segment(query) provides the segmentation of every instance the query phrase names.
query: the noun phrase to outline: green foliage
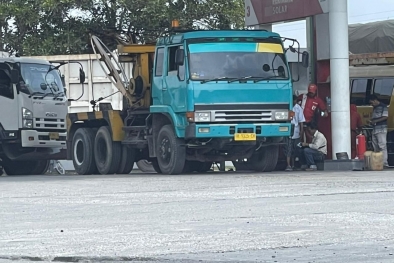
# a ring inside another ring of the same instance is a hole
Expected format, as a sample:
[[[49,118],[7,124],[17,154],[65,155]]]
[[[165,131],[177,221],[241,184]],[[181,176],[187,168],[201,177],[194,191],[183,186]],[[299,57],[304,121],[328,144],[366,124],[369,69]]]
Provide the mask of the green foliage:
[[[158,36],[168,29],[173,19],[179,19],[181,27],[197,29],[219,29],[244,28],[244,5],[243,0],[0,0],[0,49],[12,53],[19,53],[26,56],[33,55],[53,55],[91,53],[89,33],[97,34],[110,48],[114,48],[120,40],[128,41],[133,40],[140,43],[155,41]]]

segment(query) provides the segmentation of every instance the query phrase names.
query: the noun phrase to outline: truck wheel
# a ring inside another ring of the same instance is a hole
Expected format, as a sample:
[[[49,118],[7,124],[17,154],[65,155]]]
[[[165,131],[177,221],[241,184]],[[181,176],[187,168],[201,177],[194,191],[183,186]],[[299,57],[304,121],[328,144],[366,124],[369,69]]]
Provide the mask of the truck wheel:
[[[113,142],[109,127],[107,126],[102,126],[97,132],[94,143],[94,156],[97,168],[100,174],[114,174],[118,169],[120,163],[121,157],[121,146],[120,142]]]
[[[164,125],[161,129],[158,135],[156,147],[156,154],[159,166],[162,173],[167,174],[171,174],[173,175],[182,173],[185,163],[185,159],[186,149],[181,139],[177,138],[173,129],[171,125]]]
[[[37,175],[41,175],[45,174],[48,170],[50,162],[50,160],[38,160],[36,164],[33,170],[32,169],[32,174]]]
[[[212,166],[213,163],[211,162],[202,162],[204,163],[200,163],[198,167],[196,168],[196,172],[203,173],[207,172],[211,170]]]
[[[183,170],[184,173],[193,173],[191,172],[203,173],[207,172],[211,169],[212,165],[212,162],[208,162],[192,161],[186,161],[185,166]]]
[[[46,161],[19,161],[3,160],[3,168],[7,175],[39,175],[44,174],[47,170],[48,166]]]
[[[195,168],[194,161],[190,161],[186,160],[184,166],[183,171],[182,169],[182,174],[186,174],[194,172],[194,166]]]
[[[240,159],[236,161],[232,161],[233,164],[237,172],[238,171],[249,171],[254,169],[252,168],[249,160],[247,161],[242,160],[244,159]]]
[[[135,150],[130,148],[125,145],[122,145],[122,148],[121,159],[117,173],[118,174],[130,174],[130,173],[133,169],[135,161]]]
[[[79,175],[87,175],[95,173],[96,169],[96,165],[93,152],[95,135],[93,130],[89,128],[80,128],[76,130],[76,131],[73,137],[72,144],[72,154],[73,164],[76,171]]]
[[[151,162],[152,166],[156,173],[161,174],[162,174],[162,172],[158,163],[157,158],[155,160],[154,158]]]
[[[259,152],[255,153],[250,159],[250,164],[252,169],[259,172],[270,172],[274,170],[276,166],[278,161],[279,151],[279,146],[274,145],[276,146],[271,146],[262,148]]]

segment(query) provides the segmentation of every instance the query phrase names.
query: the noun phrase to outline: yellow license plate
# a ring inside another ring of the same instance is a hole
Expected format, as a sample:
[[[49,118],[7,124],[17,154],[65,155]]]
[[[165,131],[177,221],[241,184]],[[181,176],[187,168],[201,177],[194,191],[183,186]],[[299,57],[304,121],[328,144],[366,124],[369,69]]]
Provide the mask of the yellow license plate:
[[[55,132],[50,132],[49,135],[50,140],[54,140],[59,139],[59,133]]]
[[[256,139],[256,134],[254,133],[236,133],[234,137],[234,140],[237,141],[255,141]]]

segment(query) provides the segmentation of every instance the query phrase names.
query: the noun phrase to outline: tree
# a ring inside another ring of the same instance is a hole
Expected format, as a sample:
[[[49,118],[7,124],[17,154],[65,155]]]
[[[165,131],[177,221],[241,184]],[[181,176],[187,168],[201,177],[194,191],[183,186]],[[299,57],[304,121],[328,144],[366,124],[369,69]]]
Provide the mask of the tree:
[[[4,41],[0,45],[0,49],[13,53],[18,52],[24,55],[47,55],[70,54],[91,53],[89,33],[97,35],[113,50],[120,41],[132,41],[141,43],[153,42],[164,32],[168,30],[173,19],[179,19],[181,27],[195,29],[219,29],[242,28],[244,15],[243,0],[96,0],[0,0],[0,35]]]

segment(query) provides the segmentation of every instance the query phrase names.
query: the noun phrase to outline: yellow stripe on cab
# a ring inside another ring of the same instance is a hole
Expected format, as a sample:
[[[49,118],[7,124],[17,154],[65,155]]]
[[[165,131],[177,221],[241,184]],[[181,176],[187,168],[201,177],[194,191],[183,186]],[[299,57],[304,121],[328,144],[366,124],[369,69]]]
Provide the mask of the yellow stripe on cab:
[[[257,52],[262,53],[276,53],[283,54],[284,52],[282,47],[280,44],[272,43],[258,43],[257,46]]]

